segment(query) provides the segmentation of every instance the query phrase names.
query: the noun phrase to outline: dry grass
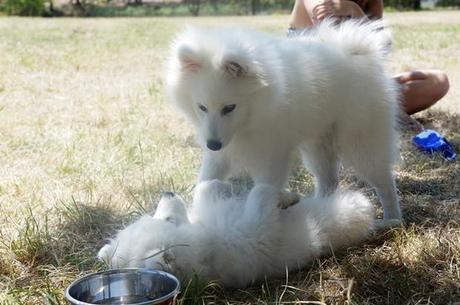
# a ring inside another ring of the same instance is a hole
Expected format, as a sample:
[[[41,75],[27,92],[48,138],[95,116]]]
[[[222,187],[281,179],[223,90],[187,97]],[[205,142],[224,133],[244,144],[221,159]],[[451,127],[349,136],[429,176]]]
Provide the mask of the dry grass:
[[[178,28],[190,22],[204,24],[239,23],[282,34],[287,21],[286,16],[249,18],[227,18],[89,19],[38,19],[0,18],[0,25],[0,273],[0,304],[63,304],[63,289],[76,277],[102,268],[94,256],[105,238],[140,214],[153,208],[152,204],[163,190],[174,190],[189,197],[199,165],[199,149],[191,144],[191,131],[185,122],[179,121],[165,100],[162,89],[161,67],[169,40]],[[407,226],[371,238],[366,244],[320,259],[301,272],[289,275],[289,281],[270,281],[242,291],[229,291],[195,280],[181,297],[182,304],[218,303],[223,304],[270,304],[287,302],[305,304],[307,300],[330,304],[452,304],[460,301],[460,205],[460,166],[458,162],[445,162],[439,156],[431,157],[420,154],[410,144],[410,133],[402,136],[402,158],[397,170],[398,185]],[[394,26],[395,48],[391,69],[395,72],[408,67],[436,67],[448,71],[453,89],[444,100],[458,113],[460,70],[459,11],[446,13],[389,14],[388,18]],[[418,118],[427,125],[431,125],[448,137],[460,152],[460,119],[458,114],[438,111],[419,114]],[[300,169],[290,183],[294,189],[312,190],[311,177]],[[360,189],[376,201],[370,188],[345,171],[342,184]]]

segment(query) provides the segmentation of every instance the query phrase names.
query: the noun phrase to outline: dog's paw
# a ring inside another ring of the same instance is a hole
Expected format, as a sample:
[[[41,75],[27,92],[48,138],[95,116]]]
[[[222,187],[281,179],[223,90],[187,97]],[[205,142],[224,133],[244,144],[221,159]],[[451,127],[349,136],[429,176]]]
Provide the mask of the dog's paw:
[[[282,209],[286,209],[296,204],[300,201],[302,195],[284,190],[279,193],[278,204],[278,208]]]
[[[223,199],[232,197],[232,188],[231,184],[215,179],[215,180],[208,181],[202,182],[197,186],[196,193],[197,196],[202,197],[207,196],[205,197],[210,197],[213,199],[223,198]]]
[[[189,223],[187,211],[185,207],[185,203],[180,196],[176,195],[171,192],[164,192],[155,212],[153,215],[153,219],[159,219],[164,220],[173,224],[177,226],[187,223]]]
[[[100,249],[97,255],[98,259],[102,262],[109,266],[111,265],[111,259],[114,253],[112,252],[114,252],[113,248],[111,244],[106,244]]]
[[[403,226],[403,221],[400,219],[395,219],[376,219],[374,222],[373,227],[373,231],[376,232],[382,231],[397,227]]]

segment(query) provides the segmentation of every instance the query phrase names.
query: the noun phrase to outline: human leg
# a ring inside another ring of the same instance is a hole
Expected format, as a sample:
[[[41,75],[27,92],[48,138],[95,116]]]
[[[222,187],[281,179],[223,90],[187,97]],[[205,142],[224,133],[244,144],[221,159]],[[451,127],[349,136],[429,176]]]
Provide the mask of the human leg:
[[[449,81],[447,76],[444,72],[437,70],[418,70],[409,72],[402,73],[394,77],[397,82],[402,85],[402,104],[403,108],[409,115],[426,109],[430,107],[442,98],[449,90]]]

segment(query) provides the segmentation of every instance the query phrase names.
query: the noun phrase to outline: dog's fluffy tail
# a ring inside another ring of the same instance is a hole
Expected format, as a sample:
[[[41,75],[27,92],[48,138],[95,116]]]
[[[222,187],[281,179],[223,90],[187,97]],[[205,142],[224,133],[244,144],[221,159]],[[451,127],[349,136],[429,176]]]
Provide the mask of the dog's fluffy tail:
[[[310,219],[315,222],[325,251],[332,247],[334,249],[351,245],[356,244],[365,239],[371,231],[374,223],[375,213],[374,209],[371,203],[365,196],[358,192],[352,191],[348,191],[342,192],[340,191],[330,196],[321,199],[317,198],[310,201],[308,205],[308,214],[313,217]]]
[[[321,41],[332,45],[338,49],[343,50],[347,55],[356,56],[362,55],[369,56],[374,56],[383,59],[390,49],[391,45],[391,34],[382,21],[370,21],[362,19],[351,19],[336,25],[333,19],[328,19],[318,25],[316,33]]]

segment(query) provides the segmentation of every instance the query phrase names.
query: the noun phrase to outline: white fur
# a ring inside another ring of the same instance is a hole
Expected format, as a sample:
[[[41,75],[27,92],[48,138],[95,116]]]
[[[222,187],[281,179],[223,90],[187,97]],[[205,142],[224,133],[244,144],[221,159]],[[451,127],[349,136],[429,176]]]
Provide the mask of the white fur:
[[[392,169],[397,153],[395,122],[398,100],[397,83],[384,73],[384,57],[390,42],[388,33],[380,22],[346,21],[337,27],[327,20],[314,30],[296,38],[278,38],[250,30],[229,28],[204,29],[190,28],[180,34],[173,45],[168,66],[166,87],[170,98],[177,107],[196,127],[199,140],[204,149],[203,161],[198,181],[226,178],[233,170],[247,169],[257,184],[268,184],[280,188],[286,185],[292,157],[300,148],[304,164],[316,178],[316,194],[324,196],[333,193],[338,184],[339,159],[354,168],[358,174],[375,187],[383,206],[385,219],[401,220],[401,216]],[[206,148],[209,140],[221,142],[222,148],[216,152]],[[222,115],[222,107],[233,104],[237,106],[230,114]],[[199,105],[205,106],[207,112],[200,110]]]
[[[296,270],[305,266],[315,258],[336,248],[349,246],[357,243],[366,237],[374,219],[373,207],[365,197],[355,192],[338,193],[321,199],[304,198],[297,204],[286,209],[278,208],[279,191],[275,188],[267,185],[258,185],[253,188],[247,197],[237,197],[231,194],[230,185],[216,180],[202,183],[198,185],[191,210],[186,211],[178,196],[162,198],[154,217],[146,215],[123,230],[112,240],[100,250],[98,256],[113,268],[128,267],[138,267],[157,268],[171,272],[183,279],[188,278],[196,272],[205,280],[213,280],[230,287],[244,287],[267,277],[282,277],[287,270]],[[181,203],[183,207],[170,209],[168,205],[176,207]]]

